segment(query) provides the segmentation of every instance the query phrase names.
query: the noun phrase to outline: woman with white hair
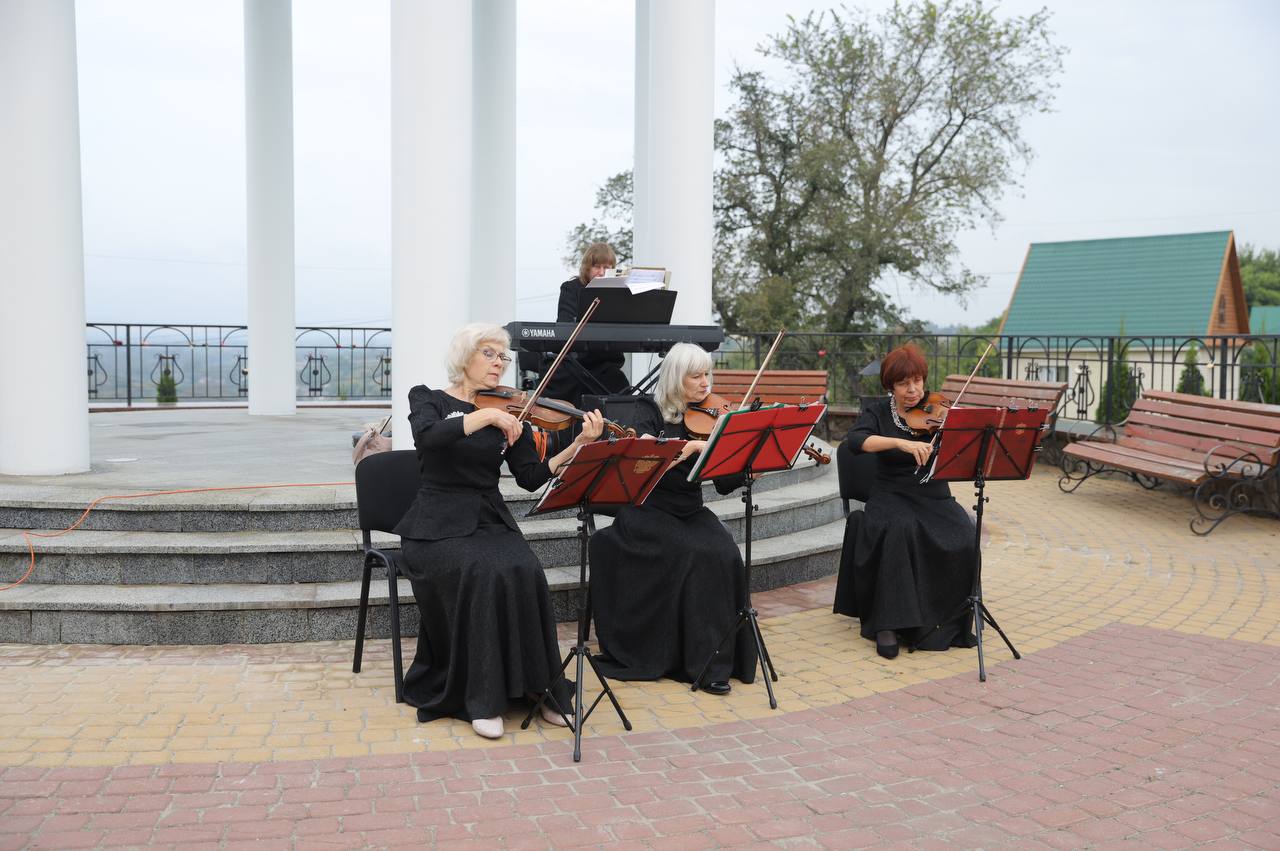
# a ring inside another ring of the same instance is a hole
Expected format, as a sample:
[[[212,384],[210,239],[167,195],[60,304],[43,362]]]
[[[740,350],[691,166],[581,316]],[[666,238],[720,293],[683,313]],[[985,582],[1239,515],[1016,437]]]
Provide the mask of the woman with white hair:
[[[701,484],[687,482],[696,455],[706,447],[706,440],[689,440],[676,464],[666,472],[642,506],[620,508],[613,525],[594,534],[590,541],[591,595],[602,657],[601,668],[609,676],[624,680],[649,680],[665,677],[691,683],[733,623],[745,591],[745,569],[736,544],[723,524],[703,503]],[[683,420],[687,406],[703,401],[710,392],[712,359],[697,345],[682,343],[674,345],[664,358],[654,395],[660,415],[630,423],[640,434],[688,440]],[[714,661],[703,680],[703,690],[719,696],[730,692],[730,676],[749,683],[754,678],[757,655],[751,632],[739,629],[733,646]],[[716,490],[725,495],[744,482],[741,476],[715,480]]]
[[[404,573],[410,579],[421,616],[417,652],[404,680],[405,701],[418,708],[419,722],[447,716],[471,721],[476,734],[493,739],[503,735],[503,715],[512,699],[543,693],[561,669],[555,619],[543,567],[526,542],[499,491],[500,468],[504,460],[518,484],[528,491],[543,486],[580,445],[598,439],[603,428],[599,412],[589,412],[575,443],[547,461],[540,460],[529,426],[502,409],[475,407],[477,392],[497,386],[509,361],[509,334],[498,325],[470,324],[455,333],[446,358],[450,386],[438,391],[421,385],[411,388],[409,420],[420,465],[421,484],[417,497],[393,532],[400,534]],[[562,678],[554,691],[558,702],[570,712],[569,689]],[[542,715],[549,723],[564,725],[563,718],[548,705]]]

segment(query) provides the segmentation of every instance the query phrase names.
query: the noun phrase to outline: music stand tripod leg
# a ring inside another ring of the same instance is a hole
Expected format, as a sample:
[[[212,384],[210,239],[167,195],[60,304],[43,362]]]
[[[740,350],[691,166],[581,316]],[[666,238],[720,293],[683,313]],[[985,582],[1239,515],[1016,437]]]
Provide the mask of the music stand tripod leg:
[[[573,710],[574,750],[573,757],[575,762],[581,761],[581,740],[585,721],[602,698],[598,698],[590,707],[584,710],[584,665],[589,664],[600,684],[603,692],[608,698],[627,732],[633,729],[607,679],[593,657],[587,644],[590,617],[589,588],[587,581],[588,542],[593,528],[592,518],[589,506],[584,503],[579,509],[580,573],[577,640],[562,662],[559,676],[553,679],[552,686],[560,680],[571,661],[576,661],[576,679]],[[549,686],[521,725],[526,729],[533,716],[548,696],[558,708],[558,703]]]
[[[727,631],[692,683],[691,690],[697,691],[711,664],[723,652],[725,647],[745,623],[749,623],[756,648],[762,676],[765,682],[771,709],[778,709],[778,704],[772,688],[772,682],[776,682],[778,678],[758,623],[758,616],[751,600],[751,550],[752,538],[753,490],[753,480],[749,465],[746,471],[746,483],[742,499],[745,506],[744,522],[745,528],[745,557],[744,562],[745,580],[743,600],[733,624]]]

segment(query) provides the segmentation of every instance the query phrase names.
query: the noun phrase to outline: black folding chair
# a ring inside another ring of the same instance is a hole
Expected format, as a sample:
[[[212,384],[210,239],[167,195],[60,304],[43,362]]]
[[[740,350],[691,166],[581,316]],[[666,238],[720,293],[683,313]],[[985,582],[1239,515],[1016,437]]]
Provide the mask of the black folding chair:
[[[842,501],[843,513],[847,516],[850,512],[850,500],[856,500],[865,503],[869,497],[871,487],[877,472],[877,460],[874,453],[852,453],[848,441],[843,441],[836,450],[836,458],[840,497]]]
[[[420,476],[416,450],[399,450],[378,453],[365,457],[355,469],[357,508],[363,543],[363,572],[353,665],[353,673],[360,673],[367,617],[371,576],[374,567],[381,565],[387,572],[396,702],[403,702],[403,670],[397,581],[401,574],[398,550],[379,550],[372,546],[371,535],[372,531],[391,532],[409,508],[419,488]]]

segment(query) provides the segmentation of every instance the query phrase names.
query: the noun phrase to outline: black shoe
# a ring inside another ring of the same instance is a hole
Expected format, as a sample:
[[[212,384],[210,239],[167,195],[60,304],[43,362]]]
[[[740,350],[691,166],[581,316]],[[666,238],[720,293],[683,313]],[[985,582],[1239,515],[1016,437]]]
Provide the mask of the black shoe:
[[[714,695],[721,696],[729,694],[731,690],[731,684],[727,681],[713,681],[705,684],[702,688],[706,692]]]
[[[891,630],[882,630],[876,634],[876,647],[878,655],[887,659],[891,659],[896,658],[899,652],[899,646],[896,634]]]

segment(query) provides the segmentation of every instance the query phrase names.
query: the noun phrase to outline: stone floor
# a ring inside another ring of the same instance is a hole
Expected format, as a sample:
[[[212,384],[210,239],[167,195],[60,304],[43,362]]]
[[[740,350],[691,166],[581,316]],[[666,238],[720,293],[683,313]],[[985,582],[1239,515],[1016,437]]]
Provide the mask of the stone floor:
[[[988,683],[978,684],[974,651],[906,654],[887,662],[830,608],[831,580],[758,595],[765,637],[781,675],[774,712],[759,681],[719,699],[671,682],[615,684],[635,731],[628,733],[606,707],[589,719],[581,763],[572,763],[570,733],[538,724],[520,732],[514,707],[505,740],[487,743],[459,722],[415,723],[413,711],[392,701],[388,642],[371,642],[362,674],[350,673],[351,643],[204,647],[0,646],[0,847],[378,847],[409,843],[538,848],[618,843],[669,848],[772,844],[805,847],[1187,847],[1280,848],[1280,523],[1235,517],[1205,539],[1186,530],[1191,507],[1185,493],[1143,490],[1125,481],[1092,480],[1072,496],[1059,493],[1052,470],[1042,469],[1027,483],[991,484],[985,553],[986,602],[1025,658],[1015,661],[994,633],[987,632]]]

